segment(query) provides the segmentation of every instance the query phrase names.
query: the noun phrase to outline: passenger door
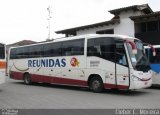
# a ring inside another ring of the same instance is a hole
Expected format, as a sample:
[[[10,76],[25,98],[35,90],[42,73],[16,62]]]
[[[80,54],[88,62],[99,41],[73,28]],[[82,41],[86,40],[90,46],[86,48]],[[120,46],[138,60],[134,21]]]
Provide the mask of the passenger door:
[[[116,47],[115,45],[116,49],[115,51],[116,55],[116,70],[115,68],[116,72],[116,76],[115,76],[117,88],[120,89],[128,89],[129,87],[129,71],[127,57],[125,48],[124,43],[123,41],[116,41]]]

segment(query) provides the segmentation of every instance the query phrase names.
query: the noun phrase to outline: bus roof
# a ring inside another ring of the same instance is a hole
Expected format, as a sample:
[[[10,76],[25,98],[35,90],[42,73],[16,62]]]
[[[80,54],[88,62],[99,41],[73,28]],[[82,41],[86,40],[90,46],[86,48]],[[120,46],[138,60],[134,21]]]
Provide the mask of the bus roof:
[[[87,35],[83,35],[68,37],[59,38],[52,40],[54,41],[49,41],[41,42],[29,45],[18,46],[16,47],[10,47],[13,48],[17,48],[21,47],[32,46],[42,44],[50,43],[64,41],[72,40],[76,39],[85,38],[89,39],[97,37],[113,37],[114,38],[125,39],[123,40],[127,39],[131,40],[138,39],[136,38],[124,35],[112,34],[85,34]]]
[[[137,39],[129,36],[124,35],[112,34],[87,34],[85,35],[75,36],[71,37],[59,38],[58,38],[53,41],[60,41],[71,40],[81,38],[87,38],[90,39],[88,38],[101,37],[111,37],[115,38],[128,39],[126,38],[131,39]]]
[[[151,45],[155,48],[160,48],[160,45]],[[148,46],[144,46],[144,48],[151,48]]]

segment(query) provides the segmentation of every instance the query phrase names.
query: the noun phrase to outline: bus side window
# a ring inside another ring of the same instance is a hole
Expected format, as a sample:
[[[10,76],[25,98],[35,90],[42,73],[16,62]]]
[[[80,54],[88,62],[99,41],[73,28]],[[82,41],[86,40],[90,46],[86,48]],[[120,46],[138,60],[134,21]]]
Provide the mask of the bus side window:
[[[94,56],[102,58],[107,60],[115,62],[114,61],[115,59],[114,60],[115,54],[114,56],[114,51],[115,47],[114,49],[114,43],[113,45],[114,40],[115,39],[111,38],[101,37],[103,38],[98,38],[88,39],[87,46],[87,56]]]
[[[59,43],[52,43],[44,44],[43,47],[43,56],[46,57],[50,57],[54,56],[52,57],[57,56],[61,56],[61,42],[57,42]]]
[[[77,39],[79,40],[74,40],[66,41],[62,42],[62,56],[67,56],[80,55],[84,55],[84,39]]]
[[[96,48],[92,46],[93,47],[88,47],[88,56],[98,56],[98,52]]]
[[[16,59],[16,48],[14,48],[10,50],[10,59]]]
[[[42,48],[44,48],[42,46],[44,45],[39,44],[41,45],[29,46],[29,50],[28,48],[29,52],[29,57],[27,58],[33,58],[42,57],[43,52]]]
[[[16,50],[16,55],[18,59],[25,58],[23,56],[24,50],[23,46],[22,48]]]
[[[5,46],[2,44],[0,44],[0,59],[4,59],[5,57]]]
[[[111,60],[109,61],[115,62],[115,45],[113,44],[109,44],[105,45],[101,45],[101,50],[102,54],[101,52],[101,57],[104,59]]]

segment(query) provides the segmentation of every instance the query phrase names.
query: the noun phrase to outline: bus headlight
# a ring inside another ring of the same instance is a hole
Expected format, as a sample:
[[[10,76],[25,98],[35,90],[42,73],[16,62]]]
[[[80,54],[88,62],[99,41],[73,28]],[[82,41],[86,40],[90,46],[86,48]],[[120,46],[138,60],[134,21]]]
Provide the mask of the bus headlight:
[[[133,82],[134,81],[140,81],[140,78],[136,77],[138,76],[132,75]]]

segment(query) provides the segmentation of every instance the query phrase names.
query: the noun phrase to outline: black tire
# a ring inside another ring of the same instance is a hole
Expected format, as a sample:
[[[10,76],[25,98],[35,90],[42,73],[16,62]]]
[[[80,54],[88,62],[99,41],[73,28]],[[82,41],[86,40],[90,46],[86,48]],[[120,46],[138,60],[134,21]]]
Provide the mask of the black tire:
[[[30,85],[32,83],[30,75],[27,73],[25,74],[24,75],[24,82],[26,85]]]
[[[99,77],[95,77],[91,78],[91,79],[89,83],[89,87],[93,92],[98,93],[102,92],[104,88],[102,79]]]

